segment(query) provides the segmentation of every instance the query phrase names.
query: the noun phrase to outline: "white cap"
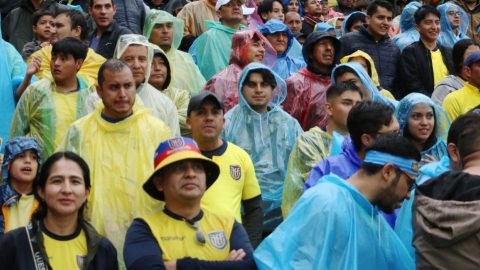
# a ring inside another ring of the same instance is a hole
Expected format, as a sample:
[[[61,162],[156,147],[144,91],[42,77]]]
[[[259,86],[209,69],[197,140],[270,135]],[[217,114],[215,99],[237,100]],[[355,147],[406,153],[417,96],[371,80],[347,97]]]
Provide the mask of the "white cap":
[[[228,4],[231,0],[217,0],[216,6],[215,7],[217,12],[219,10],[221,6]],[[238,0],[243,4],[241,5],[245,4],[245,1],[247,0]]]
[[[255,10],[255,8],[249,8],[244,4],[242,5],[243,15],[247,16],[253,14]]]

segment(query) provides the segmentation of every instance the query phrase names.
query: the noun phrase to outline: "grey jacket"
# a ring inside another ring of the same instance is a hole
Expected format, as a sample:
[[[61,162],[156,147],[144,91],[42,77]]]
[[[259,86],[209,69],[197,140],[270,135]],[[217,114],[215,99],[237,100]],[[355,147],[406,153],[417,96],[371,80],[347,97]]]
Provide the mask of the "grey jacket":
[[[438,83],[433,92],[431,98],[437,105],[442,106],[443,102],[447,95],[451,93],[464,87],[466,82],[457,76],[453,75],[449,75]]]
[[[119,25],[130,29],[133,33],[142,35],[144,22],[146,17],[146,13],[144,4],[142,0],[114,0],[113,2],[117,9],[115,16],[114,14],[114,18]]]
[[[32,54],[37,51],[42,49],[41,42],[39,41],[35,38],[33,41],[26,43],[22,51],[21,55],[24,61],[27,62],[27,61]]]

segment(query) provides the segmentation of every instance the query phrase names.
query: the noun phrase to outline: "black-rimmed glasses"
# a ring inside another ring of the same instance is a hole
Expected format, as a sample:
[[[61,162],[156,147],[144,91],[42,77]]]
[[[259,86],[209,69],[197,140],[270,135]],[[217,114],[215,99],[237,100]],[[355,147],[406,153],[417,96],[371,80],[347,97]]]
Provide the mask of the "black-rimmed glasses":
[[[412,185],[408,190],[409,192],[414,190],[417,186],[416,179],[411,178],[408,174],[399,168],[398,166],[394,165],[395,168],[399,170],[409,179],[409,183]]]
[[[196,230],[195,235],[196,242],[203,246],[206,244],[206,240],[204,232],[201,229],[200,225],[196,222],[195,221],[183,218],[183,220],[187,222],[190,226]]]

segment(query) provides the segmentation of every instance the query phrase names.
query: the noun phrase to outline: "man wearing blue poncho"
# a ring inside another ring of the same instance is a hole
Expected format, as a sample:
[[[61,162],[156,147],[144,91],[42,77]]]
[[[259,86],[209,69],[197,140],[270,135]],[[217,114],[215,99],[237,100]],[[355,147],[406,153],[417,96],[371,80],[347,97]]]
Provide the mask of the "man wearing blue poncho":
[[[413,43],[419,40],[420,36],[419,32],[415,29],[415,20],[414,15],[417,9],[421,7],[421,5],[419,2],[413,1],[406,6],[403,11],[401,15],[400,21],[400,25],[401,33],[393,37],[393,41],[397,44],[401,52],[403,52],[403,49]]]
[[[306,66],[306,64],[303,60],[299,59],[293,57],[288,55],[289,52],[293,46],[294,39],[293,35],[288,27],[281,21],[277,19],[270,19],[259,31],[265,36],[270,43],[275,49],[277,53],[277,59],[275,64],[272,69],[284,80],[288,78],[296,73],[302,68]]]
[[[369,145],[366,157],[358,172],[345,180],[333,174],[322,177],[317,185],[305,193],[298,201],[287,218],[269,237],[264,240],[254,253],[255,260],[259,269],[377,269],[402,270],[415,269],[415,265],[403,244],[380,214],[380,210],[387,213],[392,213],[399,203],[410,198],[410,191],[415,188],[420,153],[407,139],[391,134],[381,136]]]
[[[467,15],[461,8],[454,4],[450,3],[446,3],[437,7],[437,9],[441,15],[440,26],[441,24],[441,31],[437,39],[437,42],[445,46],[452,47],[454,46],[456,42],[462,39],[468,39],[470,38],[466,35],[468,30],[469,24],[469,20]]]
[[[264,206],[264,229],[272,229],[279,225],[282,220],[281,205],[284,181],[289,157],[296,139],[303,131],[297,121],[286,112],[281,109],[279,105],[284,101],[287,89],[285,83],[278,75],[265,65],[257,63],[251,63],[244,68],[239,78],[239,103],[225,115],[225,125],[221,137],[245,150],[250,156],[254,164],[256,176],[260,184]]]

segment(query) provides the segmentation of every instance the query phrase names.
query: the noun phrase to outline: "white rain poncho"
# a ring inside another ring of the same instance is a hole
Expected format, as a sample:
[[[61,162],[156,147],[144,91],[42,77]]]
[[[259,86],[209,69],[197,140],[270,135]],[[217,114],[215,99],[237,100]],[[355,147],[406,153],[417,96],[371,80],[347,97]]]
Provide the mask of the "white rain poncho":
[[[296,139],[303,131],[297,120],[292,117],[279,106],[285,99],[287,90],[285,82],[275,73],[265,65],[257,63],[251,63],[245,67],[240,76],[239,85],[239,103],[225,115],[226,122],[221,137],[226,140],[244,149],[250,156],[253,162],[257,178],[261,188],[265,214],[264,223],[264,228],[267,229],[273,228],[280,224],[282,220],[281,206],[284,181],[287,169],[288,159],[292,150]],[[277,87],[273,90],[269,104],[270,110],[264,114],[258,114],[249,106],[242,93],[243,85],[249,72],[257,69],[264,69],[274,74],[277,82]]]
[[[171,45],[171,49],[166,52],[167,57],[173,70],[172,84],[173,87],[186,90],[193,94],[198,93],[204,85],[207,82],[194,62],[190,54],[177,50],[181,43],[183,36],[184,24],[183,20],[181,20],[164,11],[156,10],[151,10],[147,14],[143,31],[143,35],[149,39],[153,28],[156,24],[173,23],[173,40]]]
[[[437,8],[441,15],[440,24],[441,28],[441,32],[437,38],[437,42],[442,45],[450,47],[454,46],[456,42],[462,39],[470,39],[467,35],[469,24],[469,20],[467,15],[463,9],[456,5],[452,3],[447,3],[440,5]],[[458,29],[460,33],[459,37],[456,37],[454,33],[448,18],[448,11],[460,11],[460,25]]]
[[[400,21],[400,25],[401,33],[393,37],[393,41],[397,44],[401,52],[402,52],[404,48],[417,41],[419,41],[420,36],[419,32],[415,28],[415,22],[414,15],[415,13],[421,5],[420,3],[413,1],[406,6],[403,11],[401,17]]]
[[[141,35],[131,34],[123,35],[119,38],[114,55],[114,58],[119,59],[130,45],[142,45],[148,48],[148,65],[144,82],[138,86],[136,91],[145,107],[154,109],[148,113],[158,118],[167,124],[175,137],[180,136],[179,120],[178,118],[177,109],[173,101],[149,84],[148,81],[151,71],[151,64],[153,60],[153,48],[145,37]],[[83,115],[91,114],[95,109],[94,103],[100,99],[97,92],[92,92],[87,98]]]

